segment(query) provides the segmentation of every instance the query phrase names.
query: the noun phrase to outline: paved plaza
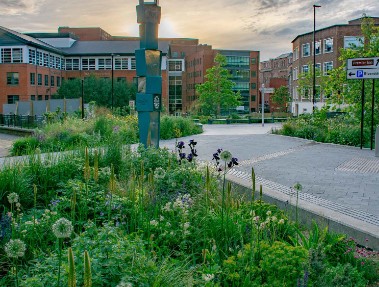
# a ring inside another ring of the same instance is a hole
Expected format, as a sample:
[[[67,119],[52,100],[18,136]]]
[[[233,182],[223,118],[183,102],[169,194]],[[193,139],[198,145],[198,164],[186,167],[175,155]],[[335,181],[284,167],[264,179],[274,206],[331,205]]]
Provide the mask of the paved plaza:
[[[11,148],[13,141],[21,137],[13,135],[12,135],[0,133],[0,158],[5,158],[3,157],[9,156],[9,149]]]
[[[293,187],[297,182],[303,186],[299,198],[304,201],[326,209],[356,220],[349,225],[354,226],[361,223],[368,224],[368,229],[372,231],[375,237],[379,238],[379,159],[373,150],[330,144],[318,143],[308,140],[271,134],[271,130],[279,128],[281,124],[267,124],[263,127],[259,124],[239,124],[237,125],[205,125],[203,134],[178,139],[187,143],[192,139],[197,140],[198,160],[212,162],[212,155],[219,148],[230,151],[234,157],[238,158],[240,164],[231,170],[229,174],[242,181],[248,182],[250,180],[251,168],[254,167],[258,183],[264,186],[282,194],[284,199],[293,197]],[[11,142],[16,137],[0,134],[0,155],[4,156]],[[160,141],[160,146],[174,151],[176,139]],[[188,145],[184,151],[189,153]]]

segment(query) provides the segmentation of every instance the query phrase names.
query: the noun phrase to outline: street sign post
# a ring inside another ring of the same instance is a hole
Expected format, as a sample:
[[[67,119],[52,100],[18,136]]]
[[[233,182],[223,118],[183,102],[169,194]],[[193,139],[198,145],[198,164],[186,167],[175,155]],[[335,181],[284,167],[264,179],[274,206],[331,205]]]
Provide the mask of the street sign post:
[[[362,100],[361,123],[360,148],[362,149],[363,145],[363,135],[364,115],[365,93],[365,79],[372,79],[372,98],[371,111],[372,115],[371,120],[371,151],[373,148],[373,136],[374,114],[375,92],[375,79],[379,79],[379,57],[373,57],[369,58],[357,58],[347,59],[346,71],[347,73],[347,79],[357,79],[362,80],[362,89],[361,102]]]
[[[347,62],[347,79],[374,79],[379,78],[379,57],[374,57],[370,58],[358,58],[348,59]]]

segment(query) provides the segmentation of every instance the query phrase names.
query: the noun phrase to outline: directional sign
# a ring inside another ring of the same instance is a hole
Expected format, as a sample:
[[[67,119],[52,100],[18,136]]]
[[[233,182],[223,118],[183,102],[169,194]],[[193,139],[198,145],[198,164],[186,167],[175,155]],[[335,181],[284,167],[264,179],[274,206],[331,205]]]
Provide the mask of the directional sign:
[[[379,78],[379,57],[375,57],[371,58],[360,58],[348,59],[347,62],[347,79],[372,79]]]

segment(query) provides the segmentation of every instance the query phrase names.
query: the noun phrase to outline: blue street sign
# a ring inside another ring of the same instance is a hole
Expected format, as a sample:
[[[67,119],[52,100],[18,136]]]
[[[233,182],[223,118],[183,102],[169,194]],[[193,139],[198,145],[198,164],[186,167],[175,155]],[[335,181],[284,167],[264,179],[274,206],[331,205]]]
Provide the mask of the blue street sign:
[[[364,74],[363,70],[357,70],[356,74],[357,78],[363,78]]]

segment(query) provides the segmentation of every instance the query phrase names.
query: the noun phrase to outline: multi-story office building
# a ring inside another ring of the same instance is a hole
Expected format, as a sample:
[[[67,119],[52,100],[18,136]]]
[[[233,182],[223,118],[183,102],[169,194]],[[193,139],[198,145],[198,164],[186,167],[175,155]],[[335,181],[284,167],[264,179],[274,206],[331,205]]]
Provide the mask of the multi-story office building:
[[[361,22],[363,18],[349,21],[348,24],[339,24],[316,30],[315,33],[315,43],[313,43],[313,31],[297,36],[292,42],[293,48],[292,83],[291,93],[292,99],[291,108],[291,112],[295,115],[306,113],[311,113],[313,109],[312,87],[299,90],[299,77],[302,73],[306,73],[313,69],[313,51],[315,51],[315,67],[322,75],[328,75],[329,71],[341,65],[339,60],[341,48],[349,48],[362,45],[363,38],[361,28]],[[325,94],[320,88],[318,76],[316,78],[316,86],[315,105],[319,108],[323,107],[329,95]],[[376,25],[379,25],[379,17],[374,17],[373,19]]]
[[[59,27],[58,33],[34,33],[22,34],[0,26],[0,113],[3,104],[31,100],[48,100],[56,92],[64,79],[83,78],[87,77],[91,74],[104,78],[111,78],[115,81],[134,82],[136,75],[135,50],[139,48],[139,37],[114,37],[100,28],[81,28]],[[240,91],[243,97],[243,110],[247,112],[256,110],[257,81],[259,52],[226,50],[215,51],[208,45],[200,45],[198,39],[176,38],[162,38],[159,42],[159,48],[163,53],[162,66],[162,103],[170,114],[181,114],[189,112],[197,99],[195,89],[196,85],[204,82],[206,70],[214,65],[214,58],[218,51],[227,57],[232,80],[236,82],[236,90]]]

